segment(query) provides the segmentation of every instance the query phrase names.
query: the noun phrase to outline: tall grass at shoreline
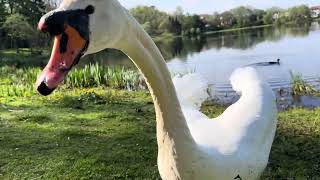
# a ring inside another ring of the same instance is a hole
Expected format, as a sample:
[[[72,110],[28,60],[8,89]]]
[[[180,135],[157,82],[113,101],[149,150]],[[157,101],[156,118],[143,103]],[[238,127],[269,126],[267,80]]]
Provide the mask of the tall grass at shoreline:
[[[73,88],[81,88],[94,87],[105,86],[117,89],[125,89],[134,90],[144,88],[145,86],[140,74],[136,70],[128,69],[121,67],[110,67],[102,66],[98,64],[88,64],[84,68],[78,69],[73,70],[68,76],[66,82],[66,86]]]
[[[121,67],[110,67],[102,66],[98,64],[89,64],[82,68],[75,69],[71,71],[68,75],[64,84],[61,88],[64,89],[85,88],[98,87],[109,87],[115,89],[137,90],[147,88],[142,77],[138,71]],[[41,68],[34,68],[32,67],[19,69],[11,66],[4,66],[0,68],[0,77],[1,81],[0,86],[0,95],[11,96],[29,96],[35,94],[35,90],[34,85],[37,78],[41,72]]]
[[[306,82],[303,78],[301,74],[295,74],[292,72],[290,72],[291,77],[292,81],[292,92],[294,96],[300,96],[304,95],[315,96],[319,96],[320,94],[319,90],[318,90],[314,87]]]
[[[136,90],[146,89],[146,84],[141,74],[137,70],[123,67],[115,66],[110,67],[101,65],[97,64],[89,64],[83,67],[74,69],[68,74],[64,84],[59,88],[62,89],[89,88],[100,87],[107,87],[115,89]],[[41,72],[40,68],[31,67],[25,68],[17,68],[13,66],[4,66],[0,68],[0,96],[28,96],[36,94],[34,85],[37,78]],[[320,92],[315,88],[303,80],[302,76],[291,72],[292,84],[292,95],[297,96],[307,95],[310,96],[319,96]],[[194,73],[195,69],[181,74],[172,72],[172,76],[182,76],[189,73]]]

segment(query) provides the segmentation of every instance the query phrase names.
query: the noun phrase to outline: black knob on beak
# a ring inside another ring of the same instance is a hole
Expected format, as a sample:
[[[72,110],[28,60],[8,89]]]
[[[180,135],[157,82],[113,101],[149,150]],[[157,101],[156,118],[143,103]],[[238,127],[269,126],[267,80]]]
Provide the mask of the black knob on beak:
[[[48,27],[45,23],[45,22],[41,20],[38,25],[38,30],[40,30],[42,32],[46,33],[48,31]]]
[[[61,12],[51,12],[43,16],[40,21],[38,25],[38,29],[43,32],[46,33],[47,31],[50,35],[54,36],[62,34],[65,28],[65,25],[67,17],[66,14],[68,14],[64,11],[59,11]]]
[[[43,81],[37,88],[38,91],[41,95],[46,96],[50,95],[55,89],[51,89],[47,86],[45,82]]]

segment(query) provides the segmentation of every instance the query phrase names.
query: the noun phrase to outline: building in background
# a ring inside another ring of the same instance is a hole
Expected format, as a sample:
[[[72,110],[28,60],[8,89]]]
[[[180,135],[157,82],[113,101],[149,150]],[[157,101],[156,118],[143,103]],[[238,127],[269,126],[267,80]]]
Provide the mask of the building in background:
[[[310,8],[311,10],[311,17],[314,18],[320,17],[320,6],[315,6]]]

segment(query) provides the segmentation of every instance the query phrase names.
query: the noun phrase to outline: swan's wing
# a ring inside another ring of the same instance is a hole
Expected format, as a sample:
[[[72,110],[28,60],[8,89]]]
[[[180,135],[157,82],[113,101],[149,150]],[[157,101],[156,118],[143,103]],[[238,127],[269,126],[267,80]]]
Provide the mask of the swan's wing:
[[[199,74],[195,73],[191,73],[185,75],[181,77],[177,76],[173,78],[173,82],[177,92],[178,97],[180,104],[184,107],[191,107],[195,109],[200,109],[201,106],[203,102],[209,98],[208,89],[208,82]]]
[[[185,75],[181,77],[177,76],[173,78],[173,82],[175,86],[177,92],[178,98],[180,103],[189,128],[193,137],[197,143],[197,144],[202,145],[207,145],[217,148],[216,143],[220,141],[218,140],[225,137],[221,136],[224,134],[221,130],[220,125],[217,121],[213,119],[209,119],[206,115],[200,112],[200,108],[203,102],[209,98],[208,89],[208,81],[199,74],[195,73],[191,73]],[[215,136],[211,136],[212,132],[214,132]]]
[[[231,154],[245,148],[252,149],[262,143],[267,144],[261,147],[265,149],[270,148],[274,136],[276,120],[276,111],[273,93],[254,68],[247,68],[237,69],[230,78],[234,91],[242,92],[242,96],[239,101],[227,108],[225,112],[215,119],[210,119],[200,111],[200,106],[209,96],[207,91],[208,85],[207,81],[198,74],[188,74],[182,77],[175,77],[173,81],[175,85],[180,103],[191,133],[197,144],[208,149],[210,152],[222,154]]]
[[[241,99],[227,108],[224,113],[214,119],[210,119],[200,111],[200,105],[209,97],[207,91],[208,85],[207,81],[198,74],[188,74],[182,77],[175,77],[173,81],[175,85],[180,103],[189,128],[192,135],[199,148],[211,155],[211,161],[217,162],[222,177],[238,174],[247,179],[252,179],[258,177],[262,172],[267,164],[269,155],[275,132],[276,126],[276,110],[275,99],[272,90],[254,68],[247,67],[236,70],[230,78],[233,89],[241,93]]]

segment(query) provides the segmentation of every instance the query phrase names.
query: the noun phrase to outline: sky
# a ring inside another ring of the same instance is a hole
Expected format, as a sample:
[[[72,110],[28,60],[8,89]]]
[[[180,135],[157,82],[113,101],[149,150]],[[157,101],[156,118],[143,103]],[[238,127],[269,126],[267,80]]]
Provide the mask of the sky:
[[[120,0],[121,4],[127,8],[131,8],[140,5],[146,5],[150,6],[153,5],[162,10],[169,12],[173,12],[177,6],[181,6],[185,12],[188,12],[192,14],[196,13],[197,14],[211,14],[216,11],[221,12],[228,10],[241,5],[254,7],[264,9],[275,6],[283,8],[287,8],[296,5],[305,4],[311,6],[320,5],[320,0]]]

